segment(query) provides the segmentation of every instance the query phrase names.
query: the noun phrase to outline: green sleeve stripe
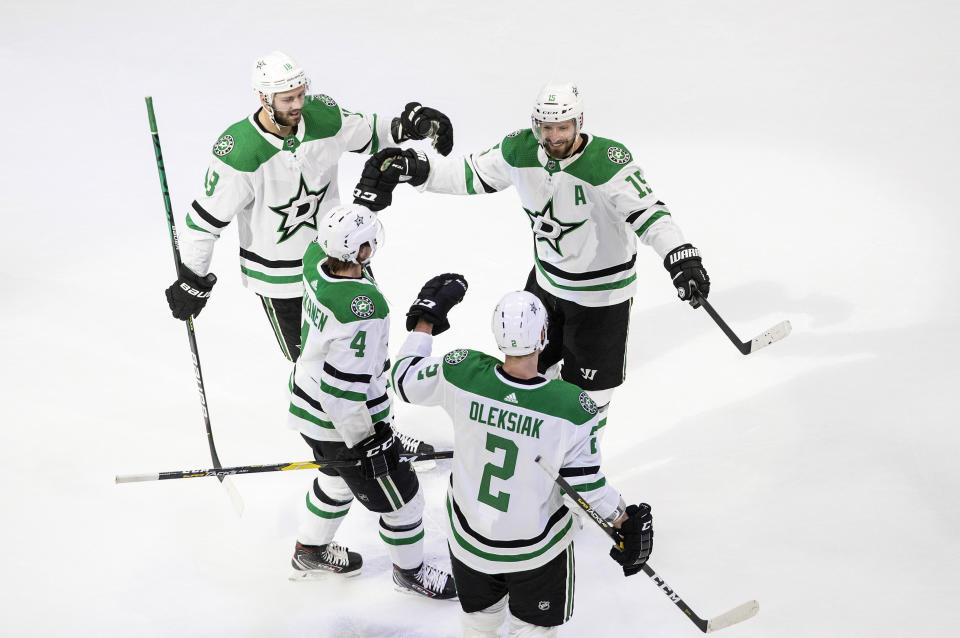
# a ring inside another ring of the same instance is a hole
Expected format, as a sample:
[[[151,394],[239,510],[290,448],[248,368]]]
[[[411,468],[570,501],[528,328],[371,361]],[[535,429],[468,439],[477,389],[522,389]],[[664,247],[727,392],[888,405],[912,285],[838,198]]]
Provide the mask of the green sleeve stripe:
[[[424,531],[422,530],[417,534],[408,538],[390,538],[384,535],[382,531],[380,533],[382,540],[387,543],[395,546],[412,544],[424,539]]]
[[[321,381],[320,389],[323,392],[334,397],[357,402],[366,402],[367,396],[362,393],[343,390],[330,385],[323,381]]]
[[[379,141],[377,133],[377,115],[375,112],[373,115],[373,130],[370,154],[374,154],[378,152],[379,148]]]
[[[388,408],[378,413],[371,415],[371,418],[374,423],[385,420],[389,416],[390,410],[390,406]]]
[[[464,161],[465,171],[465,177],[467,193],[471,195],[477,194],[473,186],[474,174],[469,164],[469,162],[465,157]]]
[[[335,429],[333,424],[331,422],[323,420],[311,414],[307,411],[295,405],[291,404],[289,408],[290,413],[296,416],[312,423],[326,429]]]
[[[219,236],[210,231],[199,226],[195,224],[191,218],[189,212],[186,216],[186,223],[187,227],[193,230],[199,231],[214,235],[215,237]]]
[[[670,213],[667,211],[659,211],[653,215],[635,232],[638,236],[642,235],[656,220],[664,216],[670,216]]]
[[[298,283],[302,280],[302,275],[288,275],[280,276],[268,275],[264,273],[241,266],[242,273],[248,277],[269,283],[278,284],[283,284]]]
[[[608,419],[604,418],[597,425],[592,428],[590,434],[592,435],[606,425],[607,420]]]
[[[578,485],[571,485],[578,493],[582,493],[598,489],[606,484],[605,477],[601,477],[599,480],[593,483]]]
[[[631,284],[636,278],[636,273],[625,279],[605,284],[600,284],[584,286],[570,286],[558,284],[543,268],[538,257],[535,256],[535,261],[538,269],[549,282],[553,286],[559,289],[578,291],[593,291],[612,290],[622,288]]]
[[[306,503],[308,510],[319,517],[330,519],[338,518],[344,516],[349,512],[349,508],[339,512],[327,512],[319,509],[310,502],[309,495],[308,492]]]

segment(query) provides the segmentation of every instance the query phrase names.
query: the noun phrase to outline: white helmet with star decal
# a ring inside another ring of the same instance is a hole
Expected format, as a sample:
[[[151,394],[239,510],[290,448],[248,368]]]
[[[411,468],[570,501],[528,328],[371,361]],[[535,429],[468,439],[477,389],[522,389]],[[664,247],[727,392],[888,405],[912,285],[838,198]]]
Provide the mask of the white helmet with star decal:
[[[547,342],[546,336],[547,318],[546,309],[536,296],[526,291],[515,291],[504,296],[496,306],[492,318],[491,327],[499,349],[506,355],[515,356],[524,356],[543,349]]]
[[[304,86],[305,91],[309,92],[309,81],[303,68],[289,56],[279,51],[274,51],[256,59],[252,71],[252,85],[255,90],[263,95],[268,107],[273,108],[273,98],[276,93],[284,92]]]
[[[341,204],[331,209],[321,221],[318,231],[318,242],[328,257],[353,263],[368,264],[379,245],[383,243],[383,227],[376,214],[363,206],[352,204]],[[370,257],[362,261],[357,260],[360,247],[369,242],[371,249]]]
[[[541,124],[545,122],[564,122],[572,119],[575,120],[575,136],[578,135],[583,125],[583,103],[578,87],[572,83],[567,82],[563,83],[548,83],[538,93],[531,116],[531,127],[537,139],[541,140]]]

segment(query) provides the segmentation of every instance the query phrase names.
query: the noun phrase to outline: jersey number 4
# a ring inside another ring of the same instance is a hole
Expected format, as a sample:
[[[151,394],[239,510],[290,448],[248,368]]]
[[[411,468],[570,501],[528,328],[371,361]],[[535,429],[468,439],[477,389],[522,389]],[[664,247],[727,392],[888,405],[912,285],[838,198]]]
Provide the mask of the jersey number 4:
[[[511,440],[488,433],[485,446],[488,451],[495,452],[502,449],[504,453],[503,465],[497,465],[490,463],[485,464],[477,500],[505,513],[508,508],[510,497],[509,493],[498,491],[495,496],[491,491],[491,481],[494,477],[505,481],[511,478],[515,473],[518,450],[517,444]]]

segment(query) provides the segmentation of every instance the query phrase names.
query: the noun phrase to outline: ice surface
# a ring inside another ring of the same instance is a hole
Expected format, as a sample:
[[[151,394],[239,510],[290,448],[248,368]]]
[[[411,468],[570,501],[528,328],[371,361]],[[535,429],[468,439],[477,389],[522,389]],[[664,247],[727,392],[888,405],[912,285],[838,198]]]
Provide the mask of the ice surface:
[[[294,2],[32,3],[5,2],[0,41],[3,62],[0,268],[3,425],[0,429],[2,636],[454,636],[458,607],[394,593],[374,516],[356,507],[338,538],[365,556],[364,575],[353,580],[291,583],[286,578],[309,471],[235,477],[247,509],[239,520],[214,478],[115,486],[115,474],[207,467],[209,459],[183,326],[169,317],[162,291],[174,274],[142,97],[154,96],[174,208],[181,217],[202,184],[209,149],[224,128],[254,110],[248,66],[262,52],[282,48],[305,64],[315,87],[351,109],[392,115],[413,99],[447,112],[456,129],[455,154],[481,150],[528,123],[529,104],[542,81],[574,77],[586,96],[586,130],[626,143],[703,258],[713,280],[711,297],[743,339],[788,318],[794,334],[748,357],[740,356],[706,314],[676,300],[657,256],[643,248],[638,259],[640,290],[633,307],[627,384],[614,396],[605,446],[607,474],[628,500],[652,503],[657,535],[652,565],[706,619],[754,598],[764,611],[723,635],[779,638],[951,636],[958,623],[960,441],[953,403],[960,379],[956,196],[958,8],[950,2],[764,2],[340,3]],[[491,307],[504,291],[523,286],[530,264],[528,223],[514,192],[469,199],[402,191],[383,216],[389,235],[376,266],[390,304],[401,313],[429,274],[465,272],[471,289],[436,348],[495,348],[486,327]],[[226,231],[213,260],[220,282],[196,326],[217,448],[225,465],[306,460],[310,451],[284,423],[286,366],[255,297],[238,285],[236,230]],[[623,580],[599,530],[585,529],[577,539],[577,611],[563,635],[683,636],[697,631],[645,577]],[[441,531],[443,471],[424,475],[428,556],[446,561]],[[442,412],[400,406],[403,426],[443,447],[451,438]],[[348,193],[360,172],[361,156],[343,161],[341,191]],[[394,348],[404,335],[395,321]]]

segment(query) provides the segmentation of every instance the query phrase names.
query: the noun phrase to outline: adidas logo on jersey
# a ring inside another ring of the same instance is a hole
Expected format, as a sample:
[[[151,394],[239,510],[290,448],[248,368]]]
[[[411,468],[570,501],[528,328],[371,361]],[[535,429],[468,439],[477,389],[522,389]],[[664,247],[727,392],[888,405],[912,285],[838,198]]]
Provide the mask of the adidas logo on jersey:
[[[514,404],[518,404],[518,400],[515,393],[512,392],[503,399],[505,402],[509,402]]]

